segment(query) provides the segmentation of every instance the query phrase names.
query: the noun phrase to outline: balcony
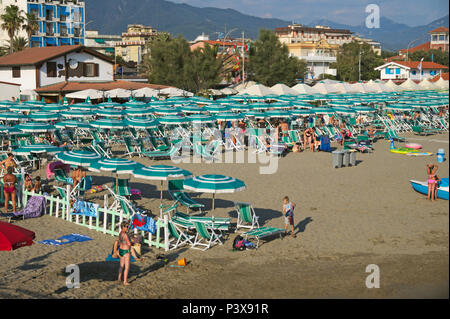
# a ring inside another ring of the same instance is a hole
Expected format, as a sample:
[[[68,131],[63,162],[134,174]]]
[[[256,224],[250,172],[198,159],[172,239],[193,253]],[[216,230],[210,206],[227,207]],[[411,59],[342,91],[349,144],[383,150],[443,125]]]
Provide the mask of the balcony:
[[[337,61],[336,57],[335,56],[317,55],[313,55],[311,56],[300,56],[299,59],[302,59],[308,62],[325,62],[332,63]]]

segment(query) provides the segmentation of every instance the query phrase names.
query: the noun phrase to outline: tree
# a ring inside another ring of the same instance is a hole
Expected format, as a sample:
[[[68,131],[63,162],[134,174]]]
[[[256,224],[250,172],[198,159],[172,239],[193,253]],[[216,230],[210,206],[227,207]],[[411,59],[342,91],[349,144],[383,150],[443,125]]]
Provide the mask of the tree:
[[[7,32],[10,39],[10,44],[13,43],[14,42],[14,38],[17,32],[22,26],[25,20],[25,19],[22,15],[23,10],[20,10],[18,6],[14,5],[9,6],[5,7],[5,12],[0,16],[0,20],[2,20],[1,28]],[[10,53],[13,53],[14,46],[10,45]]]
[[[432,61],[444,65],[448,67],[449,65],[449,53],[441,50],[432,49],[428,51],[419,50],[408,54],[412,61],[420,61],[423,57],[425,61]]]
[[[22,25],[22,29],[25,31],[26,31],[28,39],[28,43],[31,43],[31,40],[32,34],[40,29],[38,20],[36,16],[37,15],[26,13],[25,21],[26,23]]]
[[[221,80],[220,76],[223,65],[223,61],[218,55],[218,47],[207,46],[191,51],[189,43],[181,37],[174,38],[167,34],[163,34],[156,37],[150,41],[147,48],[148,54],[144,57],[142,69],[149,79],[150,83],[155,83],[173,86],[196,93],[202,90],[210,88],[218,84]]]
[[[356,41],[352,41],[352,42],[342,45],[338,52],[337,58],[337,62],[332,64],[331,67],[337,69],[337,79],[343,81],[359,81],[359,56],[361,51],[361,80],[379,79],[379,71],[374,70],[374,68],[383,64],[384,62],[383,58],[374,52],[369,44],[365,43],[360,44]]]
[[[382,50],[381,53],[381,58],[385,59],[388,58],[392,57],[397,55],[397,53],[385,50]]]
[[[306,62],[289,55],[288,47],[280,42],[274,32],[261,28],[258,39],[250,49],[248,71],[249,79],[256,81],[267,86],[272,86],[278,83],[283,83],[289,86],[296,84],[298,78],[303,78],[306,71]]]

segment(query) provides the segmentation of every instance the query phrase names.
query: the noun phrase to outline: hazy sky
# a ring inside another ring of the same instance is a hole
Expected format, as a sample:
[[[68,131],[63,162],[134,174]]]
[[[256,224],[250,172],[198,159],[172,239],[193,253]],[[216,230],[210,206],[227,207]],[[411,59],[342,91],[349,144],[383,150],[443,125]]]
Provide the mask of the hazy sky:
[[[324,18],[340,23],[352,25],[358,25],[363,23],[367,15],[364,10],[368,4],[376,4],[380,6],[380,15],[391,19],[397,22],[412,26],[423,25],[445,16],[449,11],[449,5],[448,0],[168,0],[173,2],[184,3],[199,7],[206,7],[229,8],[235,9],[243,13],[261,17],[271,17],[306,24],[313,20]]]

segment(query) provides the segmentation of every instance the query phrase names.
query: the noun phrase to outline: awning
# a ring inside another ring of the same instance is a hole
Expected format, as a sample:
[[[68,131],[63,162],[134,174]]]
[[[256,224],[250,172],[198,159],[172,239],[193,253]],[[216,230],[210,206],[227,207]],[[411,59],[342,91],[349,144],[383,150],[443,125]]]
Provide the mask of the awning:
[[[94,39],[96,43],[103,44],[105,43],[105,40],[103,39]]]

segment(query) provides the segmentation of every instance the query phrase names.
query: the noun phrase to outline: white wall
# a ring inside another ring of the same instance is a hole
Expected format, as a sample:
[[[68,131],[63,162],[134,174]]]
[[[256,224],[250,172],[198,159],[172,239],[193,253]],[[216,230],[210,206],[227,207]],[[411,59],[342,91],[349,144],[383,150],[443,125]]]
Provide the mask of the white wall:
[[[20,94],[20,87],[15,85],[12,85],[4,83],[0,83],[0,100],[10,100],[13,98],[11,97],[18,98]]]
[[[0,81],[21,84],[20,89],[23,90],[32,89],[32,90],[36,89],[36,72],[34,66],[21,66],[21,78],[12,78],[12,67],[0,67]]]
[[[107,62],[91,55],[86,53],[71,53],[67,55],[67,60],[71,59],[79,62],[88,63],[94,63],[99,64],[99,77],[70,77],[69,81],[75,82],[82,81],[113,81],[113,64]],[[45,86],[65,81],[65,76],[55,77],[47,77],[47,66],[46,61],[42,66],[39,71],[39,75],[40,87]],[[47,61],[49,62],[54,62],[64,65],[64,56],[58,58]],[[58,69],[59,71],[64,69]]]

